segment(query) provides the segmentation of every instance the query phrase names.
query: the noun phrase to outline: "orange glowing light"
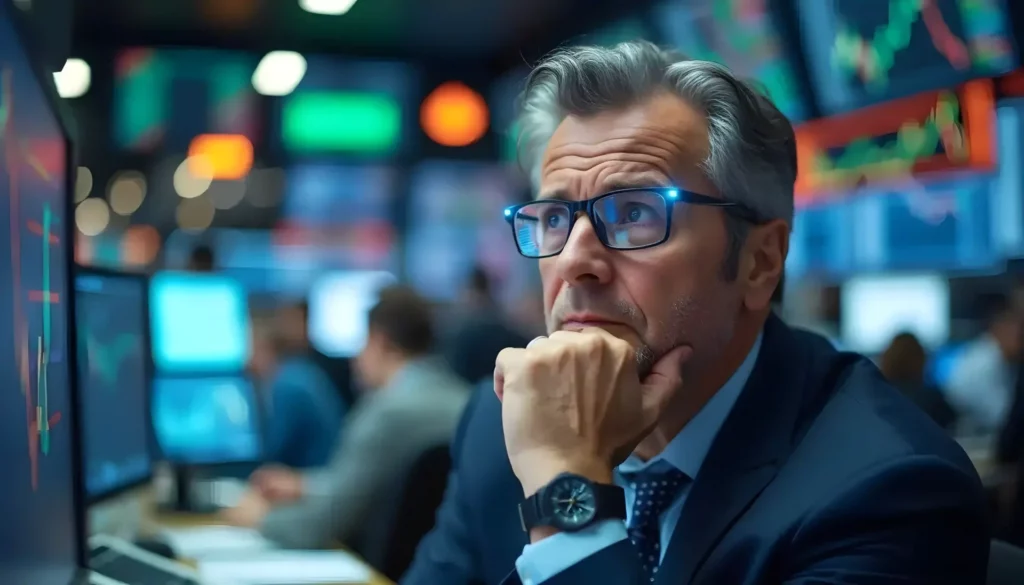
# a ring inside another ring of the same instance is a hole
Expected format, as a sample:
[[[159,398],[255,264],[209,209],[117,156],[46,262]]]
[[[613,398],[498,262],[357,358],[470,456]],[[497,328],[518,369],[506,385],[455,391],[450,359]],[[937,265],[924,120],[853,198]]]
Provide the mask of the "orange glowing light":
[[[206,163],[198,174],[202,175],[209,174],[211,179],[218,180],[239,180],[245,178],[252,168],[254,154],[252,142],[243,135],[204,134],[195,137],[189,147],[188,154],[191,160],[202,160]],[[207,163],[210,168],[205,168]]]
[[[440,85],[426,97],[421,108],[421,125],[427,136],[437,143],[449,147],[466,147],[476,142],[484,136],[489,126],[489,109],[483,97],[463,83],[452,81]]]

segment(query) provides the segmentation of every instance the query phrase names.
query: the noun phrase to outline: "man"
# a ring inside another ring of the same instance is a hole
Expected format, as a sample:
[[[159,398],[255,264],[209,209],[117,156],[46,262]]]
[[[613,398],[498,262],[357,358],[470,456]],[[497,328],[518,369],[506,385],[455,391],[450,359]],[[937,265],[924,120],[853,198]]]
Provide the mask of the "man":
[[[987,312],[987,327],[985,332],[965,349],[951,376],[948,390],[949,398],[960,414],[959,432],[967,434],[991,435],[1001,430],[1013,401],[1017,364],[1020,359],[1022,334],[1020,314],[1007,297],[999,296],[991,299]]]
[[[501,350],[507,347],[524,347],[529,340],[509,326],[502,317],[502,313],[492,294],[490,278],[483,269],[478,267],[472,271],[469,284],[458,308],[464,313],[462,320],[445,344],[444,356],[456,374],[463,378],[468,384],[475,385],[492,377],[496,357]]]
[[[429,357],[435,343],[430,304],[407,288],[394,287],[383,290],[377,303],[368,314],[368,339],[354,366],[367,393],[349,415],[331,463],[325,469],[303,474],[276,467],[256,471],[252,479],[253,491],[244,497],[239,507],[226,513],[226,519],[236,525],[258,527],[266,537],[284,546],[296,548],[321,548],[336,540],[350,544],[360,536],[360,527],[374,520],[376,512],[394,504],[387,500],[420,454],[433,447],[448,444],[471,392],[437,360]]]
[[[251,363],[253,372],[261,384],[266,406],[265,437],[265,459],[269,462],[300,469],[319,467],[327,463],[337,441],[348,406],[326,372],[315,362],[306,336],[304,321],[298,324],[294,321],[305,316],[299,309],[289,307],[280,311],[276,318],[262,325],[261,330],[255,332]]]
[[[720,65],[683,59],[641,42],[610,48],[568,48],[544,60],[528,79],[520,122],[528,165],[538,188],[538,201],[506,211],[521,253],[539,259],[550,335],[498,356],[494,396],[481,395],[467,412],[453,448],[455,470],[436,527],[424,541],[402,584],[682,584],[721,585],[841,583],[974,585],[984,583],[988,546],[982,486],[966,455],[933,422],[883,381],[875,368],[860,356],[837,353],[825,339],[788,328],[769,311],[787,256],[797,159],[792,127],[773,106]]]

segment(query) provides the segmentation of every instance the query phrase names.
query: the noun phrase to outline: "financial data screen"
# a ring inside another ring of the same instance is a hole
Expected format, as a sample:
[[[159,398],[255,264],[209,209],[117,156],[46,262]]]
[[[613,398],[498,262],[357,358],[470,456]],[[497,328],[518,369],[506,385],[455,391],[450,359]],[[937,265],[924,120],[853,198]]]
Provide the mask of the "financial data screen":
[[[1016,64],[1014,40],[1003,0],[800,0],[799,9],[805,49],[813,85],[825,115],[934,89],[951,87],[972,78],[987,77],[1009,72]]]
[[[259,419],[260,414],[253,384],[241,377],[182,378],[158,378],[153,384],[153,421],[158,444],[164,458],[172,462],[190,464],[210,464],[259,461],[262,454]]]
[[[180,272],[163,272],[151,278],[150,293],[150,310],[152,329],[152,353],[158,373],[233,373],[242,371],[249,355],[248,312],[245,289],[238,281],[221,275]]]
[[[0,499],[5,504],[0,529],[0,584],[67,583],[75,572],[77,561],[74,503],[73,458],[74,440],[70,423],[72,373],[69,366],[67,266],[70,248],[67,240],[66,143],[56,118],[9,20],[9,3],[0,3],[0,233],[4,243],[0,258],[0,384],[0,464],[3,470]]]
[[[775,26],[774,15],[769,12],[766,1],[732,0],[671,0],[656,8],[655,18],[665,41],[679,49],[690,58],[717,62],[725,65],[742,78],[759,82],[776,105],[791,121],[802,121],[808,117],[809,110],[802,96],[793,65],[785,56],[781,36]],[[829,0],[814,0],[824,4]]]
[[[85,272],[78,273],[75,279],[79,356],[79,381],[82,429],[84,433],[84,467],[86,491],[90,498],[98,498],[122,487],[147,479],[151,470],[148,397],[149,389],[146,326],[148,318],[145,301],[148,286],[142,277]]]

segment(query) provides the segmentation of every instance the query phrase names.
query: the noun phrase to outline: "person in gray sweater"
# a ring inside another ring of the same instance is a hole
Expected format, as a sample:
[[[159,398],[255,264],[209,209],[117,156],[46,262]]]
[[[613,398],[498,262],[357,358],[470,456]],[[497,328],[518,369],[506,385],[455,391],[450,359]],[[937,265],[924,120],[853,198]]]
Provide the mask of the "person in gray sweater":
[[[430,304],[408,288],[395,286],[382,291],[379,302],[370,310],[367,344],[355,361],[355,370],[366,393],[349,415],[328,466],[303,472],[277,466],[262,467],[250,478],[250,489],[237,506],[224,513],[224,520],[234,525],[258,528],[266,538],[288,548],[321,548],[336,542],[349,543],[358,538],[361,526],[373,517],[373,511],[392,504],[384,500],[404,478],[419,455],[430,448],[450,442],[472,390],[450,371],[443,360],[430,356],[435,343]]]

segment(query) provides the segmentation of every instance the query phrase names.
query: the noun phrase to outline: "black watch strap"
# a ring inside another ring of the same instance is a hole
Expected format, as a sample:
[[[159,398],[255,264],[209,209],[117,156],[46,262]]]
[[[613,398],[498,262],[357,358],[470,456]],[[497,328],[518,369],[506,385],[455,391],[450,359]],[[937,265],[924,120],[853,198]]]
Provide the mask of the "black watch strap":
[[[596,503],[595,515],[589,522],[581,526],[573,527],[576,531],[599,521],[612,519],[627,520],[625,491],[619,486],[611,484],[590,483]],[[536,527],[558,527],[552,508],[548,503],[548,487],[546,486],[533,495],[525,499],[519,506],[521,525],[525,533]]]

